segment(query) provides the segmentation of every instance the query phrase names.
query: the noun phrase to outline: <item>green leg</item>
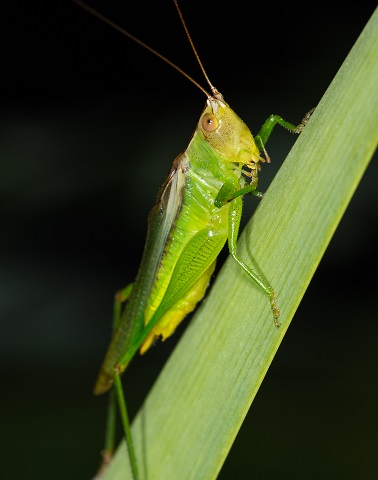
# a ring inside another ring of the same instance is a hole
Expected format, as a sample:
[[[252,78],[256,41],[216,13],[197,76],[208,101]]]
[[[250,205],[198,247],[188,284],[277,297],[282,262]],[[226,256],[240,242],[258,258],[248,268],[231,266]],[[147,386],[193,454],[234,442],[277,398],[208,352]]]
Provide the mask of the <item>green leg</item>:
[[[223,205],[236,198],[247,194],[255,196],[262,199],[263,193],[256,190],[257,186],[257,183],[253,183],[236,191],[234,185],[230,183],[224,183],[219,191],[215,200],[214,199],[214,204],[217,208],[221,208]]]
[[[104,448],[102,452],[102,463],[98,472],[96,478],[101,478],[103,472],[104,472],[112,457],[115,449],[116,422],[117,418],[116,412],[117,408],[116,401],[117,401],[114,389],[111,389],[109,393],[108,407],[106,424]],[[133,284],[129,284],[123,289],[116,293],[113,308],[113,318],[112,331],[114,332],[119,322],[123,305],[128,299],[132,290]]]
[[[281,326],[278,320],[280,313],[277,302],[275,291],[268,281],[260,275],[255,272],[242,261],[237,255],[237,241],[240,223],[242,208],[242,204],[241,199],[237,199],[232,202],[229,213],[229,227],[228,242],[230,254],[238,264],[247,274],[269,298],[274,321],[274,322],[277,327]]]
[[[125,399],[124,397],[120,375],[116,374],[114,378],[114,388],[112,388],[109,409],[109,424],[110,422],[110,418],[113,418],[114,425],[110,427],[108,433],[113,435],[113,449],[114,447],[114,441],[115,421],[116,417],[115,413],[116,407],[115,397],[116,397],[118,405],[126,442],[133,478],[133,480],[139,480],[139,475],[132,438],[129,419]],[[130,284],[117,293],[115,299],[114,311],[113,330],[114,332],[118,325],[123,304],[127,301],[131,293],[134,284]]]
[[[268,162],[270,161],[269,157],[266,151],[265,146],[272,131],[274,126],[278,124],[290,131],[299,134],[304,128],[308,122],[310,117],[314,110],[312,108],[305,116],[298,126],[286,121],[281,117],[277,115],[272,115],[266,120],[258,134],[254,137],[256,144],[260,151],[263,151]],[[226,183],[222,185],[214,202],[214,204],[218,209],[228,202],[240,196],[247,194],[262,198],[263,194],[256,190],[257,186],[257,178],[256,181],[245,187],[236,191],[234,189],[234,185]]]
[[[115,396],[113,388],[109,393],[108,407],[106,427],[105,444],[104,449],[102,453],[103,458],[103,462],[102,464],[104,469],[106,468],[110,461],[114,452],[115,448],[116,419],[116,411]]]
[[[291,123],[286,121],[281,117],[277,115],[272,115],[266,120],[261,129],[259,133],[255,137],[256,146],[266,154],[265,146],[272,131],[274,126],[278,124],[290,131],[299,134],[304,128],[308,122],[309,119],[314,110],[315,109],[311,109],[304,117],[299,125],[295,125]]]
[[[118,402],[122,424],[123,426],[125,437],[133,478],[133,480],[139,480],[139,475],[135,453],[131,432],[129,419],[125,400],[122,388],[122,385],[120,375],[116,374],[114,378],[114,387],[116,394]]]

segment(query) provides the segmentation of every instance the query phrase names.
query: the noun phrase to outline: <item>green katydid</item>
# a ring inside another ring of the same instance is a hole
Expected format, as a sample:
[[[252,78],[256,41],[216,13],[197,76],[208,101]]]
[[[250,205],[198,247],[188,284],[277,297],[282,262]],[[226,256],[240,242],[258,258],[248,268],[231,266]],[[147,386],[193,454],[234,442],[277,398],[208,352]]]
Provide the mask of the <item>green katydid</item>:
[[[113,336],[95,385],[94,394],[106,393],[114,385],[121,413],[134,479],[139,478],[120,377],[138,351],[143,355],[157,338],[164,340],[173,334],[180,322],[192,311],[204,296],[214,270],[217,257],[227,241],[229,252],[244,272],[268,297],[275,325],[279,326],[278,318],[280,314],[274,289],[267,280],[255,272],[237,256],[237,240],[242,211],[242,197],[246,194],[262,197],[257,190],[260,162],[270,161],[265,149],[265,145],[275,125],[279,124],[294,133],[300,133],[310,117],[308,113],[297,127],[276,115],[271,115],[263,125],[259,133],[254,138],[246,125],[227,104],[220,93],[210,82],[195,49],[176,0],[174,2],[195,55],[211,90],[211,94],[179,68],[157,52],[79,0],[73,0],[78,4],[116,29],[143,46],[181,72],[206,94],[207,101],[187,148],[176,157],[168,175],[160,190],[157,201],[148,218],[148,229],[144,252],[136,280],[117,295],[117,314],[115,319]],[[111,455],[112,447],[105,447],[104,459],[105,463]],[[113,419],[108,423],[109,433],[114,430]],[[113,399],[110,410],[114,419]]]

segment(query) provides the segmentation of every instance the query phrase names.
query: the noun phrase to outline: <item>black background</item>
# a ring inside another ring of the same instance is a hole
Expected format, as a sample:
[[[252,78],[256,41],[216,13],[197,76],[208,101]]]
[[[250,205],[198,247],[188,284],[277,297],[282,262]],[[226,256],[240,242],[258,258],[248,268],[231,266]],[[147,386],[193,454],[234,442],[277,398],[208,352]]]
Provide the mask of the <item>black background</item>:
[[[110,335],[113,292],[133,279],[142,253],[147,215],[174,157],[186,146],[206,99],[202,93],[174,70],[69,1],[41,2],[13,2],[2,10],[2,37],[0,131],[0,198],[1,220],[0,278],[1,470],[3,478],[88,479],[95,473],[102,444],[106,399],[92,397],[91,390]],[[376,347],[377,332],[375,257],[377,205],[377,157],[368,169],[320,265],[227,460],[219,478],[376,479],[377,416]],[[337,9],[331,4],[289,2],[257,4],[252,11],[241,2],[220,6],[210,2],[182,1],[181,8],[208,74],[228,102],[256,134],[266,117],[275,112],[296,124],[319,101],[374,10],[376,2],[362,2]],[[94,2],[90,4],[168,57],[204,85],[172,2]],[[136,411],[184,328],[186,321],[175,336],[133,364],[128,374],[130,414]],[[263,168],[259,188],[265,191],[296,138],[279,128],[268,143],[272,164]],[[246,218],[256,207],[254,199],[246,200]]]

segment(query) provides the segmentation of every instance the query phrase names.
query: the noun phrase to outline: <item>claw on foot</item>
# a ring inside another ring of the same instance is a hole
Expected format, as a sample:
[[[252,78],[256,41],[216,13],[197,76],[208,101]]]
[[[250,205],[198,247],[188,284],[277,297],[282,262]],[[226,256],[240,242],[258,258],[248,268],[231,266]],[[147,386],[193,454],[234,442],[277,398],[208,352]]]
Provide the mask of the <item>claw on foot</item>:
[[[273,315],[273,317],[275,325],[277,328],[281,326],[281,324],[278,320],[278,319],[280,315],[280,311],[277,304],[277,301],[275,293],[273,292],[270,297],[270,302]]]

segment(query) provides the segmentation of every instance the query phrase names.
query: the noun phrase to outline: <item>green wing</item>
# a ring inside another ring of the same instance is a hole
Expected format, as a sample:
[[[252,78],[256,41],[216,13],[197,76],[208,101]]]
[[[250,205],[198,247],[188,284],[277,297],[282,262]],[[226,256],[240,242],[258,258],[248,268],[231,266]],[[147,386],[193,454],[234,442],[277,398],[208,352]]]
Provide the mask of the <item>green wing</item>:
[[[183,198],[183,193],[186,183],[187,159],[185,155],[180,155],[174,162],[166,180],[159,193],[156,204],[149,214],[147,236],[143,256],[131,294],[123,312],[122,317],[112,339],[100,371],[94,390],[95,394],[103,393],[112,386],[116,366],[129,350],[131,345],[138,341],[139,336],[145,325],[145,311],[160,268],[170,238],[176,222],[180,214]],[[130,354],[129,362],[133,355]]]

